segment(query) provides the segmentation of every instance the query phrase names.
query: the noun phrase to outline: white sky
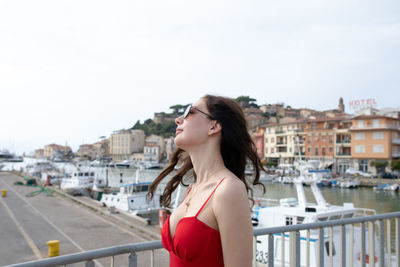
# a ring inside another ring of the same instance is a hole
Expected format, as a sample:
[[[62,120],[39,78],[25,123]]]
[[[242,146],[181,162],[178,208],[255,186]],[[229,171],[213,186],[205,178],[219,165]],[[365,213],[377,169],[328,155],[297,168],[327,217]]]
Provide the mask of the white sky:
[[[29,152],[50,143],[69,144],[75,152],[81,143],[95,143],[101,135],[109,136],[113,130],[130,127],[139,119],[152,118],[154,112],[169,111],[169,106],[193,102],[206,93],[230,96],[248,95],[257,99],[258,104],[282,102],[293,107],[307,107],[320,110],[337,108],[339,96],[343,96],[346,107],[352,99],[376,98],[378,108],[399,106],[400,92],[400,2],[380,0],[290,1],[265,0],[247,1],[190,1],[186,0],[134,1],[97,1],[82,0],[54,1],[2,0],[0,7],[0,149],[6,148],[16,153]]]

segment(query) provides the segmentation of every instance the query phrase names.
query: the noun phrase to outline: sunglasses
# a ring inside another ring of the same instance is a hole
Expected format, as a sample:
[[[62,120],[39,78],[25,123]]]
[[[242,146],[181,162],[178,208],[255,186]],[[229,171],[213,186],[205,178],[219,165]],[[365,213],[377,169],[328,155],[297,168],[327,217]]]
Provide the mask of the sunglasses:
[[[192,104],[190,104],[186,109],[184,113],[183,114],[183,119],[186,119],[190,113],[190,110],[193,109],[194,109],[199,112],[205,115],[211,119],[211,120],[215,120],[216,119],[212,116],[204,112],[197,108],[192,106]]]

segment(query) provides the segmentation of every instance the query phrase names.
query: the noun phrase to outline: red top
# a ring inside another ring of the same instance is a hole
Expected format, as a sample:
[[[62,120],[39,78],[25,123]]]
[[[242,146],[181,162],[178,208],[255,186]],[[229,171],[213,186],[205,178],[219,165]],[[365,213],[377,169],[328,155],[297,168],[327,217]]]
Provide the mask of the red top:
[[[217,185],[200,209],[195,216],[181,218],[177,224],[174,236],[171,238],[169,215],[162,228],[162,245],[170,252],[170,267],[222,267],[224,266],[222,248],[220,235],[218,231],[210,227],[196,217],[200,214],[200,213],[219,185],[224,179],[222,179]]]

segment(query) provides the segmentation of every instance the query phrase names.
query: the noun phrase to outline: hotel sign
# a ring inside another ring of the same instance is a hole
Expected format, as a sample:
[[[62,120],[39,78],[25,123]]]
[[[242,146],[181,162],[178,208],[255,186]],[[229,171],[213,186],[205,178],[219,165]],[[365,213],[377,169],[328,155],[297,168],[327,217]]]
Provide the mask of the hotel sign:
[[[366,99],[354,100],[349,102],[349,108],[350,108],[356,111],[366,108],[370,107],[372,108],[376,108],[377,104],[376,100],[373,98],[368,98],[370,99]]]

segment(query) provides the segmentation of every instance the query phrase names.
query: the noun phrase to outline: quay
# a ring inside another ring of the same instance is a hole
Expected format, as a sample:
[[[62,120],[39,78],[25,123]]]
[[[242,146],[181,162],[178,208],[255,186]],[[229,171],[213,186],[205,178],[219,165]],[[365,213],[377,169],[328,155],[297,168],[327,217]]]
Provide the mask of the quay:
[[[160,240],[159,230],[158,226],[147,225],[145,221],[128,216],[122,213],[111,214],[107,208],[102,207],[100,203],[87,197],[73,197],[65,194],[55,188],[51,188],[53,196],[47,196],[41,193],[31,197],[25,196],[39,188],[33,187],[13,185],[24,180],[16,174],[5,172],[0,172],[0,189],[8,191],[5,197],[0,197],[0,266],[5,266],[30,261],[47,258],[49,249],[45,242],[52,240],[60,240],[60,255],[75,253],[102,248],[128,244]],[[154,266],[168,266],[169,258],[168,254],[163,248],[154,252]],[[151,255],[147,252],[138,252],[138,266],[147,266]],[[128,256],[115,256],[114,261],[115,266],[128,266]],[[95,259],[96,266],[110,266],[110,258]],[[67,266],[82,266],[82,264],[73,264]]]

